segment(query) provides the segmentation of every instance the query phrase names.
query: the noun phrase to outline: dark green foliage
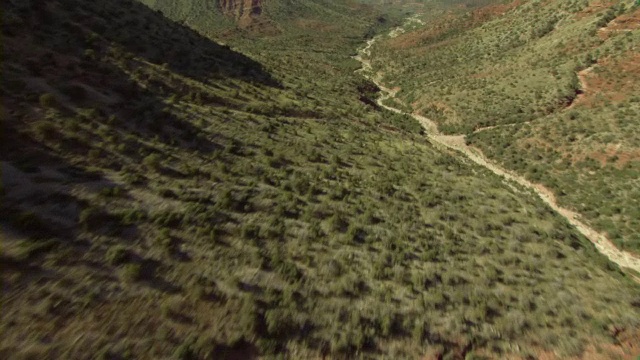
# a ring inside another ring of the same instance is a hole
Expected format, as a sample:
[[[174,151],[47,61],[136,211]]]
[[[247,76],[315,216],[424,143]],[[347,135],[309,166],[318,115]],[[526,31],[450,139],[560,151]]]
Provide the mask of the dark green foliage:
[[[54,139],[57,131],[55,125],[48,120],[41,120],[34,124],[34,132],[38,137],[46,140],[50,140]]]
[[[54,95],[50,93],[45,93],[45,94],[40,95],[39,102],[42,107],[48,108],[52,108],[56,106],[58,104],[56,99]]]
[[[158,170],[160,166],[161,162],[161,156],[158,154],[154,153],[147,156],[143,159],[143,164],[152,170]]]
[[[111,216],[102,209],[98,207],[91,206],[82,210],[79,216],[79,223],[87,230],[93,231],[98,229],[107,224],[111,220]]]
[[[24,242],[20,244],[19,252],[17,257],[22,260],[33,260],[37,256],[42,255],[48,253],[61,245],[60,239],[47,239],[45,240],[40,240]]]
[[[109,264],[114,265],[119,265],[125,263],[130,260],[130,255],[127,249],[121,246],[113,246],[106,251],[105,259]]]
[[[121,276],[124,282],[134,282],[142,279],[143,274],[142,273],[142,268],[140,264],[134,263],[129,263],[124,265],[121,269]]]

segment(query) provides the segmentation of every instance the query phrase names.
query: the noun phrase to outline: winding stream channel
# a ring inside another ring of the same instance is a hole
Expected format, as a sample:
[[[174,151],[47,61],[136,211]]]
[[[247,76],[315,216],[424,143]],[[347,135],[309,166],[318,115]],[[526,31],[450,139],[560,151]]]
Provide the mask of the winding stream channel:
[[[598,251],[605,255],[609,260],[624,268],[628,268],[640,273],[640,259],[628,253],[617,248],[604,234],[600,233],[581,220],[579,214],[563,207],[559,206],[553,192],[542,185],[530,182],[522,176],[501,167],[484,156],[480,150],[465,144],[465,135],[444,135],[440,133],[436,124],[428,118],[415,113],[408,113],[401,110],[384,104],[384,101],[395,97],[398,90],[387,88],[382,84],[380,75],[374,72],[370,62],[372,46],[384,36],[380,35],[368,41],[365,47],[358,51],[358,55],[353,57],[363,65],[357,72],[373,82],[380,88],[381,94],[377,100],[377,104],[384,109],[400,114],[410,116],[419,122],[423,127],[428,138],[434,145],[454,150],[461,155],[509,181],[514,182],[532,191],[557,213],[563,217],[594,244]],[[394,29],[386,36],[393,37],[405,32],[406,25],[416,22],[425,24],[415,17],[411,17],[404,25]],[[631,275],[639,283],[640,278]]]

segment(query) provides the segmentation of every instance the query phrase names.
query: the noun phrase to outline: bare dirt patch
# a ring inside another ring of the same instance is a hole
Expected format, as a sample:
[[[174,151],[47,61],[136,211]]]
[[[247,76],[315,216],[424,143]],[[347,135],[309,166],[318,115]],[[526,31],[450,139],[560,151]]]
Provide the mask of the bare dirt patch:
[[[640,78],[640,53],[630,51],[617,58],[607,58],[600,61],[594,66],[578,72],[578,76],[582,85],[582,94],[579,94],[571,106],[580,106],[592,107],[597,106],[601,101],[606,99],[615,103],[622,101],[633,94],[638,85]]]
[[[640,150],[620,150],[620,146],[613,145],[609,145],[605,150],[601,151],[594,151],[586,155],[586,157],[593,159],[599,162],[601,166],[612,165],[619,169],[621,169],[631,161],[640,161]]]
[[[640,8],[639,8],[629,14],[622,15],[613,21],[608,27],[613,30],[632,30],[640,28]]]

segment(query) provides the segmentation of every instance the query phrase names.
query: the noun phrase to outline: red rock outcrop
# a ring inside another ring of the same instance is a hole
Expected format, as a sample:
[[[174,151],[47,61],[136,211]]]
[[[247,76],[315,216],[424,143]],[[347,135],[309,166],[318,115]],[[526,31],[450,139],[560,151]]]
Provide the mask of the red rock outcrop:
[[[224,15],[235,18],[240,27],[246,27],[250,25],[256,17],[262,14],[263,9],[262,6],[263,0],[218,0],[218,6]]]

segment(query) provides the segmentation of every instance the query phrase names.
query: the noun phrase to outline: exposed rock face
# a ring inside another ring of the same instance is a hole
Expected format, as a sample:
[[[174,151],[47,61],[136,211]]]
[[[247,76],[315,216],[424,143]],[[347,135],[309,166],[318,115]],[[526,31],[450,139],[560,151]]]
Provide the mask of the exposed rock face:
[[[259,16],[262,12],[262,6],[263,0],[218,0],[218,5],[223,14],[235,18],[240,26],[243,27],[249,26],[253,21],[255,17]]]

